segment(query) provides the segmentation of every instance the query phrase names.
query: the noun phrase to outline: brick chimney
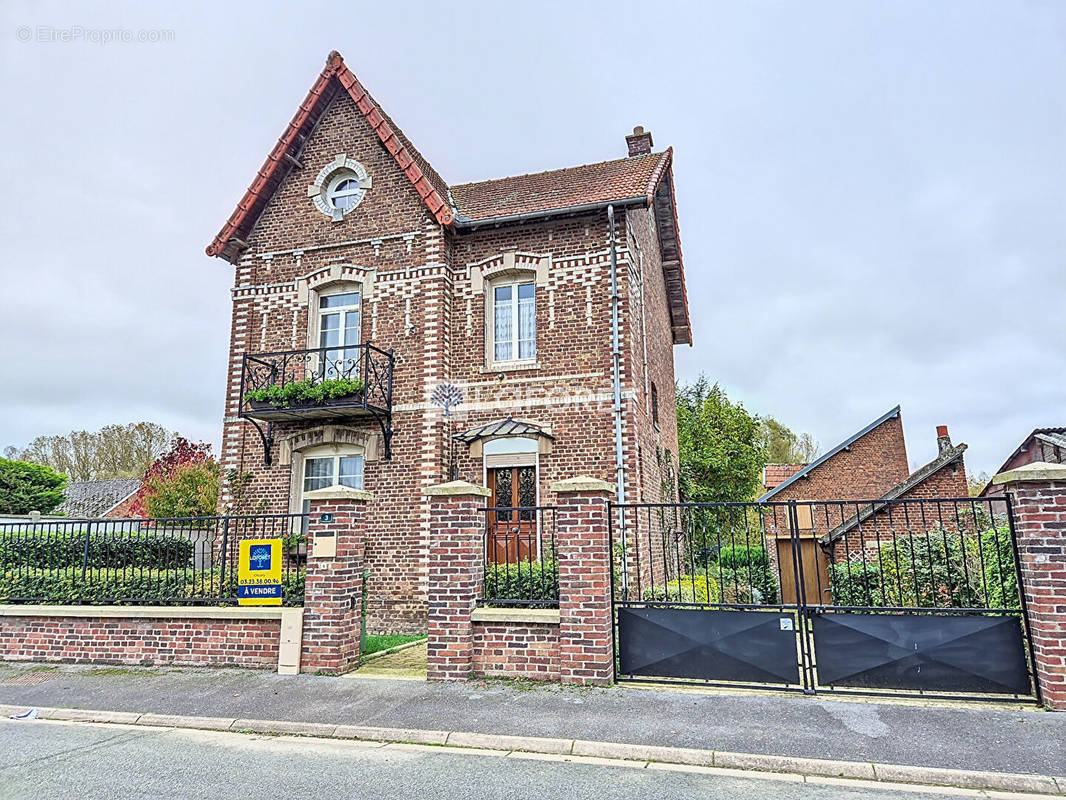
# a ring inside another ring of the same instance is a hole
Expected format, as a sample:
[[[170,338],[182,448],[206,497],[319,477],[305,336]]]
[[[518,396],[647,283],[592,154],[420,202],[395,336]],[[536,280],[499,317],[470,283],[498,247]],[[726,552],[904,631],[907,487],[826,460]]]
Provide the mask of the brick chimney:
[[[630,157],[651,153],[653,144],[651,132],[645,131],[643,127],[639,125],[633,128],[633,133],[626,136],[626,140],[628,148],[628,154]]]
[[[942,454],[952,448],[952,442],[946,425],[940,425],[936,427],[937,434],[938,454]]]

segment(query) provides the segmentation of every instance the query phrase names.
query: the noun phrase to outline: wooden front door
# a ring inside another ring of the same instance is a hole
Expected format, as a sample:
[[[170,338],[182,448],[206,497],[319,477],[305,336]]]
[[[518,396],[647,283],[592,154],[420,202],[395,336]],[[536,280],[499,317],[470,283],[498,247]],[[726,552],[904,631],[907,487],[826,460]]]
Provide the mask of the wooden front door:
[[[805,602],[809,605],[831,604],[831,595],[829,591],[828,562],[827,556],[814,536],[803,536],[794,541],[798,546],[802,565]],[[793,557],[793,540],[788,537],[777,538],[777,545],[781,582],[782,603],[791,605],[798,603],[798,592],[799,578]]]
[[[490,563],[513,563],[537,559],[536,484],[536,468],[531,466],[492,468],[488,469],[488,487],[492,493],[490,500],[491,507],[504,510],[493,510],[489,512],[488,526],[489,546],[487,550]]]

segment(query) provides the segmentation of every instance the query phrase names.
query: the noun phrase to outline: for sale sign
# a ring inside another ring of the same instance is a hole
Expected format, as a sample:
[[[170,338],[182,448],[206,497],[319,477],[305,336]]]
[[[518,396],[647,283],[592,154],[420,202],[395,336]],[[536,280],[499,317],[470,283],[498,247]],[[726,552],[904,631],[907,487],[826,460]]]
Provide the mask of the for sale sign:
[[[239,542],[238,581],[238,600],[240,605],[281,605],[282,599],[281,571],[282,567],[281,539],[269,540],[243,540]]]

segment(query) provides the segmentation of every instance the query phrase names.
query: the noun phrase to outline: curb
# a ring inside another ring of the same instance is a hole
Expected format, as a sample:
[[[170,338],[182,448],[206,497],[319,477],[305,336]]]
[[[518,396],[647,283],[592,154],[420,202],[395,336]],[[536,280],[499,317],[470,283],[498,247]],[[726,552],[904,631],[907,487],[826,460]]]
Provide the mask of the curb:
[[[93,710],[37,707],[39,720],[124,724],[169,728],[303,736],[404,744],[443,746],[503,754],[532,754],[588,760],[622,762],[660,768],[691,767],[811,777],[818,779],[840,779],[876,785],[907,784],[1004,792],[1022,792],[1052,796],[1066,795],[1066,776],[1056,776],[964,770],[797,757],[556,738],[319,723]],[[0,705],[0,718],[30,711],[28,706]]]

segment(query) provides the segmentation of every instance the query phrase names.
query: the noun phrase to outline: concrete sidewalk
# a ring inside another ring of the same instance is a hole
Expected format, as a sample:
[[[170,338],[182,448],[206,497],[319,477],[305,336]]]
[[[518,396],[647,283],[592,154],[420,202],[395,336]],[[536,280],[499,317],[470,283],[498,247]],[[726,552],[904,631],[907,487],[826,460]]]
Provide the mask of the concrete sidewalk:
[[[920,706],[785,696],[731,695],[634,688],[586,689],[496,681],[443,684],[350,677],[285,676],[242,670],[165,669],[0,664],[0,704],[304,722],[572,739],[846,761],[1046,775],[1066,775],[1066,714],[988,707]]]

